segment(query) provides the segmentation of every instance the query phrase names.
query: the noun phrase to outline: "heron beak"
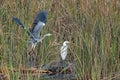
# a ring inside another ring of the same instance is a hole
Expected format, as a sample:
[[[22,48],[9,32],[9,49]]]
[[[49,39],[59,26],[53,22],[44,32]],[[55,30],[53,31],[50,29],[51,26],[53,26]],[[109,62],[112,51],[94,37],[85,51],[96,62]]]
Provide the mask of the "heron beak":
[[[69,44],[70,42],[69,41],[65,42]]]
[[[70,43],[69,41],[68,43]]]

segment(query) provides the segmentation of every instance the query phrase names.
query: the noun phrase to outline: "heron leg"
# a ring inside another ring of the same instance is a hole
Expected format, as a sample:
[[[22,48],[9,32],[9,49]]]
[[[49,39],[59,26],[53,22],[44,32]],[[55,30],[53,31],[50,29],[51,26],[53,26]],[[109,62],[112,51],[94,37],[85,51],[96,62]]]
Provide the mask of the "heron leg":
[[[36,62],[37,54],[35,50],[36,49],[32,49],[32,50],[28,52],[27,59],[27,63],[28,67],[32,67],[36,66]]]

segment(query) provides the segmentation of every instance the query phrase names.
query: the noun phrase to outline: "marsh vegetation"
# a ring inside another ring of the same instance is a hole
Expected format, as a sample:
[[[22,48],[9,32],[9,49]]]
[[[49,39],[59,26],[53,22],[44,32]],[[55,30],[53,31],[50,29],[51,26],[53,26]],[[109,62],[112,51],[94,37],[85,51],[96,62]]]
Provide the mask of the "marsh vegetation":
[[[21,69],[21,65],[22,67],[26,67],[26,59],[28,48],[28,41],[29,37],[26,32],[17,25],[12,21],[13,16],[17,16],[25,25],[28,29],[30,27],[37,13],[41,10],[48,10],[49,12],[47,21],[46,26],[45,26],[40,34],[41,35],[46,33],[49,32],[53,34],[51,37],[46,38],[43,42],[38,44],[36,49],[37,53],[37,67],[39,67],[43,64],[47,64],[51,61],[56,59],[60,53],[60,48],[62,44],[65,40],[67,40],[71,42],[69,46],[67,59],[71,61],[71,62],[74,61],[76,66],[74,73],[76,74],[76,80],[119,80],[120,78],[120,0],[0,0],[0,55],[0,66],[1,70],[0,72],[3,74],[7,74],[9,80],[18,80],[20,76],[18,76],[22,73],[18,72],[15,76],[15,73],[12,71],[14,68]],[[28,80],[32,80],[31,76],[29,76]]]

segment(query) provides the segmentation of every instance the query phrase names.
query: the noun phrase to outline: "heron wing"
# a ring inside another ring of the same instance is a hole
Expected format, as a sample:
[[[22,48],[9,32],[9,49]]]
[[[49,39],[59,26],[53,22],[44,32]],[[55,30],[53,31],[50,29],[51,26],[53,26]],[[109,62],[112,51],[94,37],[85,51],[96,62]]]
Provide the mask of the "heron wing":
[[[43,22],[39,21],[34,28],[32,32],[32,34],[33,34],[35,38],[39,38],[39,36],[40,32],[45,24]]]
[[[31,33],[36,37],[34,38],[39,38],[39,34],[41,31],[47,20],[47,13],[48,15],[47,11],[43,11],[39,12],[34,21],[30,29]]]
[[[13,21],[14,21],[24,29],[26,29],[26,27],[24,25],[18,18],[14,17],[13,16]]]

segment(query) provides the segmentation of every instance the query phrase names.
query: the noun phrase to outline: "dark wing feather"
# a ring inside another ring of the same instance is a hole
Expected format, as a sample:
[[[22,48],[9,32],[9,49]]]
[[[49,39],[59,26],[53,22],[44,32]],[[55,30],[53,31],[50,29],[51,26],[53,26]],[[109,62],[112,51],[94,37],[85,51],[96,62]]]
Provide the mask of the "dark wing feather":
[[[14,17],[13,18],[12,20],[22,27],[25,31],[26,29],[26,27],[24,25],[18,18]],[[30,35],[35,41],[35,38],[32,33],[28,30],[27,31],[28,35]]]
[[[48,12],[46,11],[42,11],[40,12],[39,12],[34,21],[30,29],[31,32],[34,33],[38,32],[39,33],[43,27],[43,26],[37,24],[40,22],[46,23],[47,19]]]
[[[23,29],[27,29],[26,28],[23,24],[18,18],[14,17],[13,18],[12,20],[22,27]]]

